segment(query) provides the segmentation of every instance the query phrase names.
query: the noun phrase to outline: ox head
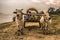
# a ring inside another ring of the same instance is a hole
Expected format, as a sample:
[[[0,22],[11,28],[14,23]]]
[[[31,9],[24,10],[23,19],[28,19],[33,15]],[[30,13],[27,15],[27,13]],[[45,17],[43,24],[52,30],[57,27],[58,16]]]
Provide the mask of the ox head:
[[[48,20],[52,19],[51,18],[49,13],[44,11],[45,18]]]
[[[21,9],[15,9],[17,10],[12,13],[17,14],[23,13],[22,12],[23,9],[19,10]]]

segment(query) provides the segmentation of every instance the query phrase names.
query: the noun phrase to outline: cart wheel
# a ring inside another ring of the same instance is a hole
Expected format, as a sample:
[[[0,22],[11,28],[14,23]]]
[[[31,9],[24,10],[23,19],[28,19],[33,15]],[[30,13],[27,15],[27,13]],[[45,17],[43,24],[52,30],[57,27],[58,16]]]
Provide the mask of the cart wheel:
[[[41,28],[41,23],[39,21],[39,28]]]
[[[25,24],[26,22],[24,20],[24,27],[25,29]]]
[[[38,11],[34,8],[29,8],[26,13],[30,13],[30,11],[35,11],[38,15]]]

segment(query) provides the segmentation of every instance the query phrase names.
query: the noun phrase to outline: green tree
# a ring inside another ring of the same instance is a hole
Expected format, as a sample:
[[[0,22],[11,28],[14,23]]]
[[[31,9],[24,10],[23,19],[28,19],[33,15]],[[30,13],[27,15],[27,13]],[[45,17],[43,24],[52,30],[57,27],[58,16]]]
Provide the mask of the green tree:
[[[56,14],[60,14],[60,9],[59,7],[56,11]]]
[[[50,14],[54,14],[56,12],[54,10],[56,9],[52,7],[51,6],[48,10],[49,15]]]

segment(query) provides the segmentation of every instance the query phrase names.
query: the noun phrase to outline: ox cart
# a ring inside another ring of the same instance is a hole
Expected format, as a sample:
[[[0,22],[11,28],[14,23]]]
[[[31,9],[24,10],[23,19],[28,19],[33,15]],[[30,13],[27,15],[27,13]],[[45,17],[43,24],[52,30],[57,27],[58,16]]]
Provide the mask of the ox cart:
[[[48,22],[46,27],[44,22],[42,26],[40,22],[41,16],[45,15],[42,13],[43,14],[38,13],[38,11],[34,8],[29,8],[26,13],[23,13],[22,10],[19,10],[18,13],[19,13],[21,13],[17,15],[21,15],[19,16],[18,17],[18,21],[19,19],[19,17],[21,17],[20,22],[23,18],[23,24],[22,28],[21,27],[18,28],[21,28],[20,30],[21,32],[21,29],[25,28],[26,27],[26,23],[30,23],[29,22],[33,24],[33,23],[38,23],[39,24],[39,28],[43,27],[42,28],[42,29],[45,34],[47,30],[48,32],[48,24],[49,26]],[[17,12],[17,11],[13,13],[17,14]],[[30,12],[33,11],[35,12]],[[20,23],[22,23],[21,21]],[[36,25],[37,24],[35,24],[35,25]],[[18,26],[19,26],[19,25],[18,24]],[[29,24],[29,26],[30,26],[30,25]]]
[[[40,28],[41,24],[40,26],[40,15],[38,14],[23,14],[25,15],[24,20],[24,26],[25,28],[25,24],[29,22],[31,23],[38,23]],[[35,24],[35,25],[36,25],[37,24]]]

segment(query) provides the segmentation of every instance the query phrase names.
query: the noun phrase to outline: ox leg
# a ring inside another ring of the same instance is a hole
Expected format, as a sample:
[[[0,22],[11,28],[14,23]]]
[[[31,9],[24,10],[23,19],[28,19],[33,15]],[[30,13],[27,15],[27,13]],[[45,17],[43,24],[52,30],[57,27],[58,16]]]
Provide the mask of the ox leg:
[[[45,23],[45,30],[48,31],[48,23]]]
[[[17,34],[19,37],[21,35],[21,31],[19,26],[18,24],[18,29],[16,33],[14,34]]]
[[[42,25],[42,28],[43,34],[46,34],[46,26],[44,22]]]
[[[48,24],[46,23],[44,23],[44,27],[43,34],[48,34]]]
[[[24,35],[23,31],[24,27],[24,23],[25,22],[21,21],[21,27],[20,31],[21,29],[21,34]]]
[[[21,20],[18,26],[17,35],[19,36],[24,34],[23,31],[23,22]]]

